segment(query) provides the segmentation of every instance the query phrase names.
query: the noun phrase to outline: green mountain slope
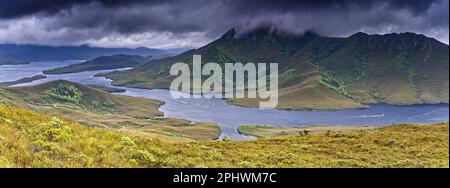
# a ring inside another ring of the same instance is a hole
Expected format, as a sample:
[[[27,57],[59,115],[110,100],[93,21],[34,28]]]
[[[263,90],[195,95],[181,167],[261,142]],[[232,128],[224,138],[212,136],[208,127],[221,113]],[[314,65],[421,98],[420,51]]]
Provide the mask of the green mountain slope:
[[[43,71],[46,74],[60,74],[75,73],[87,71],[114,69],[131,67],[135,67],[139,65],[143,64],[151,60],[151,57],[145,57],[134,55],[130,55],[116,54],[118,55],[106,56],[101,56],[85,62],[79,64],[75,64],[50,70]]]
[[[368,35],[360,32],[347,38],[322,37],[308,31],[303,35],[296,35],[280,32],[273,32],[266,28],[261,28],[241,35],[234,29],[230,30],[217,40],[196,50],[191,50],[177,56],[155,60],[131,70],[114,72],[100,75],[114,80],[113,84],[147,88],[168,88],[173,77],[169,76],[170,65],[177,62],[192,63],[192,54],[202,54],[202,63],[212,62],[221,63],[239,62],[272,63],[279,63],[280,95],[278,108],[293,109],[328,109],[359,108],[372,103],[407,104],[432,103],[448,103],[449,73],[449,61],[448,46],[434,39],[411,33],[376,35]],[[247,106],[257,106],[257,99],[230,99],[230,103]]]
[[[96,127],[110,129],[137,135],[142,135],[148,137],[177,142],[197,140],[213,140],[219,136],[220,131],[217,125],[208,123],[200,123],[192,124],[191,122],[170,118],[164,118],[162,113],[157,109],[164,103],[160,101],[120,95],[113,95],[99,89],[92,88],[75,83],[66,81],[55,81],[29,87],[0,88],[0,105],[8,105],[14,107],[27,109],[42,113],[60,117],[80,123],[89,127]]]

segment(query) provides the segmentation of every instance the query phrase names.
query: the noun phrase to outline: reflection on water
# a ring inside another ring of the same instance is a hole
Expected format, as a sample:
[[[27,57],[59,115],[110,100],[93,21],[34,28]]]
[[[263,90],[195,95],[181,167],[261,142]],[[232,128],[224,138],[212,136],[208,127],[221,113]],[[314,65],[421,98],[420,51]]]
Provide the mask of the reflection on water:
[[[198,121],[217,122],[222,130],[222,137],[225,136],[235,139],[249,139],[249,137],[239,135],[236,130],[239,125],[246,124],[270,124],[276,126],[320,125],[346,125],[351,126],[366,125],[379,126],[403,123],[432,123],[448,121],[449,117],[449,108],[448,104],[423,105],[397,106],[382,104],[373,105],[367,109],[359,109],[335,111],[288,111],[272,109],[261,110],[256,108],[248,108],[229,105],[220,99],[173,99],[168,90],[152,90],[118,87],[128,90],[124,93],[119,94],[162,100],[167,103],[159,108],[168,117],[174,117],[194,121]],[[13,81],[25,77],[41,74],[43,70],[56,67],[74,63],[74,61],[66,61],[67,64],[63,65],[59,62],[58,66],[48,63],[33,63],[28,65],[0,66],[0,82]],[[94,77],[95,74],[108,71],[90,71],[78,73],[59,75],[46,75],[47,79],[37,80],[29,83],[21,84],[19,86],[34,85],[53,80],[67,80],[85,84],[111,86],[111,80],[99,77]]]

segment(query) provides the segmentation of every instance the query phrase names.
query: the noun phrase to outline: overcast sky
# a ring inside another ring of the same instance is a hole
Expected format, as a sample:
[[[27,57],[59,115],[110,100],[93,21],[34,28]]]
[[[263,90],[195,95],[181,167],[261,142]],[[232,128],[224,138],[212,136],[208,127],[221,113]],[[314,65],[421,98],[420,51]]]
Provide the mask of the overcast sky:
[[[33,0],[0,0],[0,43],[36,44],[51,45],[77,45],[86,44],[91,46],[112,47],[138,47],[142,46],[156,48],[192,48],[199,47],[217,38],[231,28],[236,27],[242,32],[263,25],[270,25],[275,29],[296,33],[301,33],[307,30],[312,30],[321,35],[344,37],[360,31],[368,33],[414,32],[435,38],[445,43],[449,44],[449,0],[313,0],[309,1],[267,0],[180,0],[174,1],[152,0]]]

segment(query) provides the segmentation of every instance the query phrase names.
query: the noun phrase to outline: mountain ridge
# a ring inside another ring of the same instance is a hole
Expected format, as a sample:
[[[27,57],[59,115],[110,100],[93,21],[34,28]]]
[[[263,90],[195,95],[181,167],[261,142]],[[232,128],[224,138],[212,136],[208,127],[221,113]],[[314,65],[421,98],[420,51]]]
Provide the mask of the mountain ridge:
[[[266,29],[258,30],[236,37],[236,32],[232,29],[227,32],[220,38],[200,48],[186,52],[176,56],[153,60],[132,70],[118,71],[101,75],[113,80],[113,84],[144,88],[168,88],[173,77],[169,76],[170,65],[176,62],[185,62],[191,65],[193,53],[202,55],[202,63],[215,62],[220,64],[234,62],[279,63],[280,91],[280,98],[278,108],[287,109],[328,109],[361,108],[367,104],[382,103],[406,105],[428,103],[448,103],[448,46],[434,39],[425,36],[412,33],[373,35],[358,33],[346,38],[328,37],[319,36],[311,33],[300,35],[277,34]],[[251,99],[230,99],[229,103],[245,106],[257,106],[257,100]]]
[[[146,57],[135,55],[116,54],[111,56],[100,56],[88,61],[78,64],[73,64],[65,67],[61,67],[49,70],[45,70],[43,74],[51,74],[55,75],[60,74],[75,73],[88,71],[115,69],[132,67],[136,67],[149,61],[154,57],[148,56]]]
[[[142,47],[134,48],[114,48],[92,47],[86,45],[76,46],[48,46],[44,45],[20,44],[0,44],[0,57],[7,57],[11,59],[24,62],[39,61],[48,61],[71,60],[87,60],[92,59],[99,56],[106,56],[118,54],[148,56],[161,57],[170,55],[174,55],[181,51],[180,49],[167,49],[167,50]]]

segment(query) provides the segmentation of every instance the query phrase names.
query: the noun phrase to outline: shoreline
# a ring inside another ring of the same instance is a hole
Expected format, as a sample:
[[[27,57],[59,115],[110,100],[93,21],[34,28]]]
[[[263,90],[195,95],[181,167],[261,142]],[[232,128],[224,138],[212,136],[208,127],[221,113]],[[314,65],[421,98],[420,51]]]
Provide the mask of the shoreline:
[[[419,103],[409,103],[405,104],[399,103],[393,103],[380,102],[376,103],[362,103],[360,104],[367,107],[355,108],[332,108],[328,109],[314,108],[275,108],[275,110],[290,111],[309,111],[320,112],[324,111],[325,112],[329,111],[330,112],[346,110],[350,110],[367,109],[371,107],[373,105],[382,105],[401,106],[405,106],[426,105],[450,105],[450,103],[423,103],[425,102]],[[170,90],[169,88],[165,87],[159,87],[153,88],[142,86],[143,87],[136,86],[132,86],[124,84],[114,84],[114,80],[102,75],[94,75],[94,77],[102,77],[104,78],[112,81],[111,84],[113,86],[121,87],[138,89],[153,90],[157,89],[164,90]],[[242,107],[247,108],[259,108],[254,106],[249,106],[241,104],[231,103],[227,102],[228,99],[221,98],[228,104],[234,106]]]
[[[363,110],[368,108],[359,108],[357,109],[347,109],[331,110],[327,110],[307,109],[298,109],[294,110],[284,109],[273,109],[277,111],[288,112],[292,111],[297,112],[305,111],[303,112],[335,112],[349,110],[356,110],[360,109]],[[418,104],[398,105],[395,104],[393,105],[385,103],[376,103],[372,105],[383,105],[400,106],[404,106],[425,105],[436,105],[434,104],[422,104],[424,103]],[[117,86],[127,88],[133,88],[149,90],[154,90],[159,88],[151,88],[151,89],[144,87],[132,87],[124,85],[114,85],[113,83],[109,83],[113,86]],[[241,106],[232,104],[230,104],[225,101],[226,105],[242,107],[242,108],[255,109],[254,107]],[[236,125],[236,128],[234,128],[234,131],[238,134],[242,136],[246,136],[238,132],[239,125]],[[96,77],[100,77],[107,80],[114,81],[105,77],[97,74],[92,76]],[[220,127],[220,132],[219,136],[220,138],[223,132],[222,127],[223,126],[218,126]],[[166,101],[162,101],[165,103],[160,105],[158,108],[159,111],[161,111],[160,108],[165,104],[166,104]],[[185,120],[190,118],[178,118],[176,119]],[[438,105],[440,104],[445,105],[449,105],[446,103],[438,103]],[[387,123],[383,126],[391,125],[393,125],[389,123]],[[161,88],[161,89],[165,90],[169,90],[166,88]],[[219,124],[221,122],[219,121],[215,121]],[[235,139],[231,138],[234,140],[241,140],[239,139]],[[109,70],[112,71],[118,71],[116,70]],[[119,94],[124,94],[122,93],[116,93]],[[144,98],[146,97],[142,97],[140,98]],[[370,108],[370,106],[367,107]],[[82,84],[85,85],[87,84]],[[341,124],[344,125],[346,124]]]

